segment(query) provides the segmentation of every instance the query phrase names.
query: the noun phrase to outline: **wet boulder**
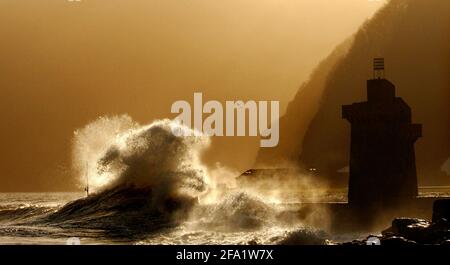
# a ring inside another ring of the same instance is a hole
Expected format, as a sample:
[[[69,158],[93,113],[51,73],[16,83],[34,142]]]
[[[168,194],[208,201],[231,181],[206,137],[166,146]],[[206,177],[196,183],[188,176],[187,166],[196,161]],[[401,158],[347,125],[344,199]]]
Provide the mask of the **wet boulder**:
[[[413,241],[419,244],[440,244],[446,240],[450,239],[450,227],[448,223],[443,219],[441,219],[437,222],[432,223],[422,219],[412,218],[397,218],[392,221],[392,226],[382,232],[384,238],[400,237],[410,241]]]
[[[287,234],[286,237],[279,241],[277,244],[282,245],[324,245],[328,244],[326,239],[328,236],[325,232],[321,230],[303,229],[297,229],[299,230],[292,231]]]
[[[431,223],[425,220],[416,218],[397,218],[392,221],[391,227],[381,233],[387,237],[395,236],[404,238],[408,240],[414,241],[420,243],[427,243],[433,239],[430,237],[430,233],[429,228]]]
[[[381,245],[386,246],[396,246],[413,245],[417,245],[417,243],[415,241],[409,240],[405,238],[398,236],[389,236],[387,237],[382,237],[381,240]]]
[[[448,222],[450,222],[450,199],[439,199],[435,201],[434,200],[433,209],[433,213],[432,220],[433,222],[437,222],[441,220],[441,219],[445,219]]]

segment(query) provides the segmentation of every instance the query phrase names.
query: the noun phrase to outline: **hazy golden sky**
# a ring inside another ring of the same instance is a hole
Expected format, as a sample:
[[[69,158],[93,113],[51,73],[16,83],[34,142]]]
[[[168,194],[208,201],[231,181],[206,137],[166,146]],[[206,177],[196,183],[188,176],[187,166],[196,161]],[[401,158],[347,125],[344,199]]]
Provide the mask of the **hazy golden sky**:
[[[281,100],[281,112],[315,65],[338,44],[351,34],[383,4],[364,0],[196,0],[83,0],[79,3],[62,0],[1,0],[0,5],[0,53],[1,122],[0,191],[65,190],[74,188],[69,176],[71,138],[74,131],[100,115],[127,113],[143,124],[157,118],[174,117],[170,112],[170,106],[176,99],[192,99],[194,91],[203,92],[205,99]],[[208,163],[218,162],[241,170],[251,166],[259,143],[258,139],[222,139],[213,140],[213,147],[208,154]]]

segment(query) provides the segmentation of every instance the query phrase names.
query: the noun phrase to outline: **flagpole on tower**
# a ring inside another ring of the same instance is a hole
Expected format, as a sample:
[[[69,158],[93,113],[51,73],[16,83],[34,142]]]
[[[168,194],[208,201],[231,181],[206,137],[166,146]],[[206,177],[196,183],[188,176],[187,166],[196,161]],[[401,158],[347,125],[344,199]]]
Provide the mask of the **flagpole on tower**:
[[[373,61],[373,78],[376,79],[384,79],[385,77],[385,71],[384,62],[384,58],[378,57],[380,58],[374,58]]]

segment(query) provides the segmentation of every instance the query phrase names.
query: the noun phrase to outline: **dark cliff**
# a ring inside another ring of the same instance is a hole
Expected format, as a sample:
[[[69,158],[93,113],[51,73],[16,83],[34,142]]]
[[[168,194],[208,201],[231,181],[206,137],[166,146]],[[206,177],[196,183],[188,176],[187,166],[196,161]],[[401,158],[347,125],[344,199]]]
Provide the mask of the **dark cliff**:
[[[307,83],[302,86],[280,122],[280,146],[274,150],[264,150],[259,153],[257,162],[266,164],[269,160],[275,166],[282,161],[299,162],[309,167],[315,167],[325,177],[333,182],[341,184],[347,183],[346,174],[340,174],[336,171],[348,166],[350,139],[350,126],[340,118],[340,105],[363,100],[365,96],[364,81],[372,76],[371,61],[374,57],[386,57],[386,77],[396,84],[397,94],[406,100],[412,108],[414,121],[423,124],[423,138],[418,141],[416,145],[418,180],[421,185],[450,184],[450,178],[440,168],[450,156],[450,81],[449,77],[450,63],[450,2],[439,0],[424,1],[420,0],[392,0],[357,32],[348,52],[339,52],[340,56],[331,56],[320,65]]]

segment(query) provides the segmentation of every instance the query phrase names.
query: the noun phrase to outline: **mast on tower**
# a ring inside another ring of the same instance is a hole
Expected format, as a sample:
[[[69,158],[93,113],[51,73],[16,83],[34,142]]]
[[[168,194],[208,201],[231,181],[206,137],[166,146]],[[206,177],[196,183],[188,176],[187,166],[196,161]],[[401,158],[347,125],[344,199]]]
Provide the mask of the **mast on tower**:
[[[384,79],[385,75],[384,58],[378,57],[380,58],[374,58],[373,61],[373,78],[376,79]]]

